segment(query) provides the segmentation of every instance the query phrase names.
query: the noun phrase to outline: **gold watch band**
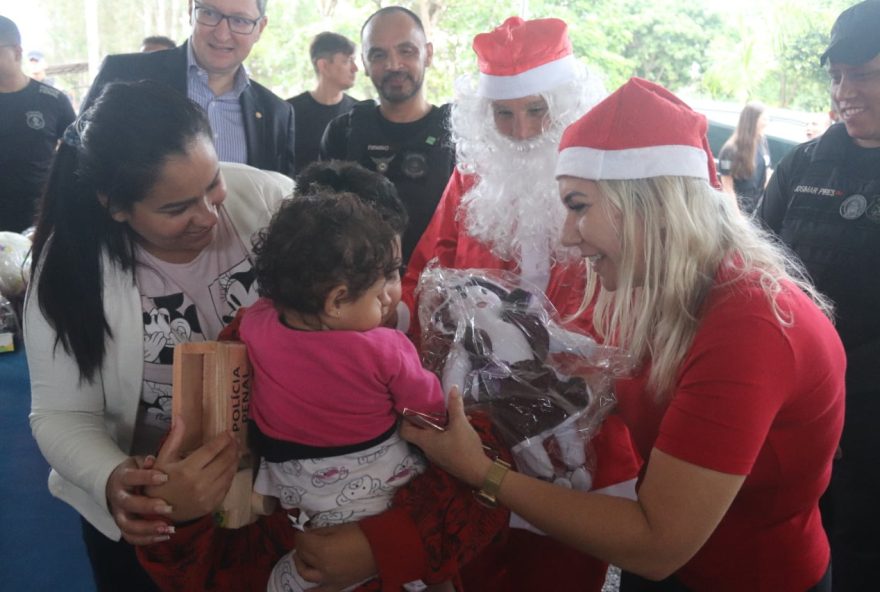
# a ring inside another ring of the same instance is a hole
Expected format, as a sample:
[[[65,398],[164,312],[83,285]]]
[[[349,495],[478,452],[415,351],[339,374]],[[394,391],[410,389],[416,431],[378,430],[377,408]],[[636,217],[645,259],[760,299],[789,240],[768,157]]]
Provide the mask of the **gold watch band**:
[[[490,468],[480,489],[474,492],[476,499],[482,504],[493,509],[498,506],[497,496],[504,478],[512,466],[500,458],[496,458]]]

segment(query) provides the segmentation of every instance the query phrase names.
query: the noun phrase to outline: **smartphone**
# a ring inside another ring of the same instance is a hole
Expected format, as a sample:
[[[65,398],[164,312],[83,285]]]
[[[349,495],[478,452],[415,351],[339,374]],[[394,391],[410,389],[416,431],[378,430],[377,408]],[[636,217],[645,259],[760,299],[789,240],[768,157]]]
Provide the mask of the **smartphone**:
[[[445,431],[445,426],[448,420],[445,415],[442,416],[434,414],[424,413],[407,408],[403,408],[402,415],[404,419],[417,426],[423,428],[428,428],[440,431]]]

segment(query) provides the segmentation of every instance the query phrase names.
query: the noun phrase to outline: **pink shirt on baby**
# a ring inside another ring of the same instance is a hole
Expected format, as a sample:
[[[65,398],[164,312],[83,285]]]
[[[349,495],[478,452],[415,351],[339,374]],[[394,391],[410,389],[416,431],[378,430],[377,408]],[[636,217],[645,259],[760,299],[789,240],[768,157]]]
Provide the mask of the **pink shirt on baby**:
[[[240,329],[241,338],[247,346],[254,373],[253,393],[249,413],[265,436],[312,446],[330,447],[357,444],[378,437],[393,425],[399,412],[406,408],[429,413],[446,414],[445,399],[438,378],[422,367],[416,349],[404,334],[392,329],[379,328],[364,332],[350,331],[304,331],[292,329],[282,324],[272,302],[261,298],[244,315]]]

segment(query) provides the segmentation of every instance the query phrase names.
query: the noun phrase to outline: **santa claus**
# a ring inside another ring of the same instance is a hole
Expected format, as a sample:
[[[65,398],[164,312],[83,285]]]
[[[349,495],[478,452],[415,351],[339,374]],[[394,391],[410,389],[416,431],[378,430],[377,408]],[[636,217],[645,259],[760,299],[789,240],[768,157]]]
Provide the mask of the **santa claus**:
[[[423,269],[434,259],[439,266],[460,269],[499,269],[511,271],[544,291],[563,319],[578,313],[583,303],[586,270],[583,259],[568,252],[560,243],[565,210],[559,199],[555,173],[558,145],[564,129],[605,95],[601,81],[574,58],[566,24],[558,19],[525,20],[513,16],[491,32],[477,35],[472,43],[478,59],[479,75],[458,80],[452,114],[452,132],[457,148],[457,166],[431,221],[410,258],[404,279],[402,304],[398,309],[398,327],[418,336],[415,289]],[[504,536],[461,570],[466,589],[510,591],[555,590],[600,591],[607,565],[547,537],[515,514]],[[633,497],[638,461],[625,427],[612,415],[591,442],[592,473],[585,488],[613,495]],[[576,325],[591,331],[590,314],[579,314]]]
[[[513,16],[491,32],[477,35],[472,43],[479,65],[479,77],[466,76],[458,80],[450,125],[457,150],[457,165],[432,219],[410,259],[403,282],[403,300],[398,327],[417,337],[414,291],[421,273],[431,259],[442,267],[503,269],[513,271],[543,290],[564,318],[578,310],[583,298],[584,263],[560,244],[562,223],[565,216],[554,175],[559,141],[564,129],[606,95],[601,80],[574,58],[565,22],[554,18],[528,20]],[[589,315],[581,315],[588,324]]]

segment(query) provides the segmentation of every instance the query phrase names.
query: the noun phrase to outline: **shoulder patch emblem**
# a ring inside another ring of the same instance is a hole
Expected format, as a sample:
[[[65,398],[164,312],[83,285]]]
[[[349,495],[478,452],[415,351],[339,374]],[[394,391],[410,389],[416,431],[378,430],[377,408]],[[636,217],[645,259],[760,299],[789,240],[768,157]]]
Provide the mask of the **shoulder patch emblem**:
[[[43,84],[41,84],[39,88],[39,92],[50,96],[56,99],[60,95],[60,91],[54,87]]]

